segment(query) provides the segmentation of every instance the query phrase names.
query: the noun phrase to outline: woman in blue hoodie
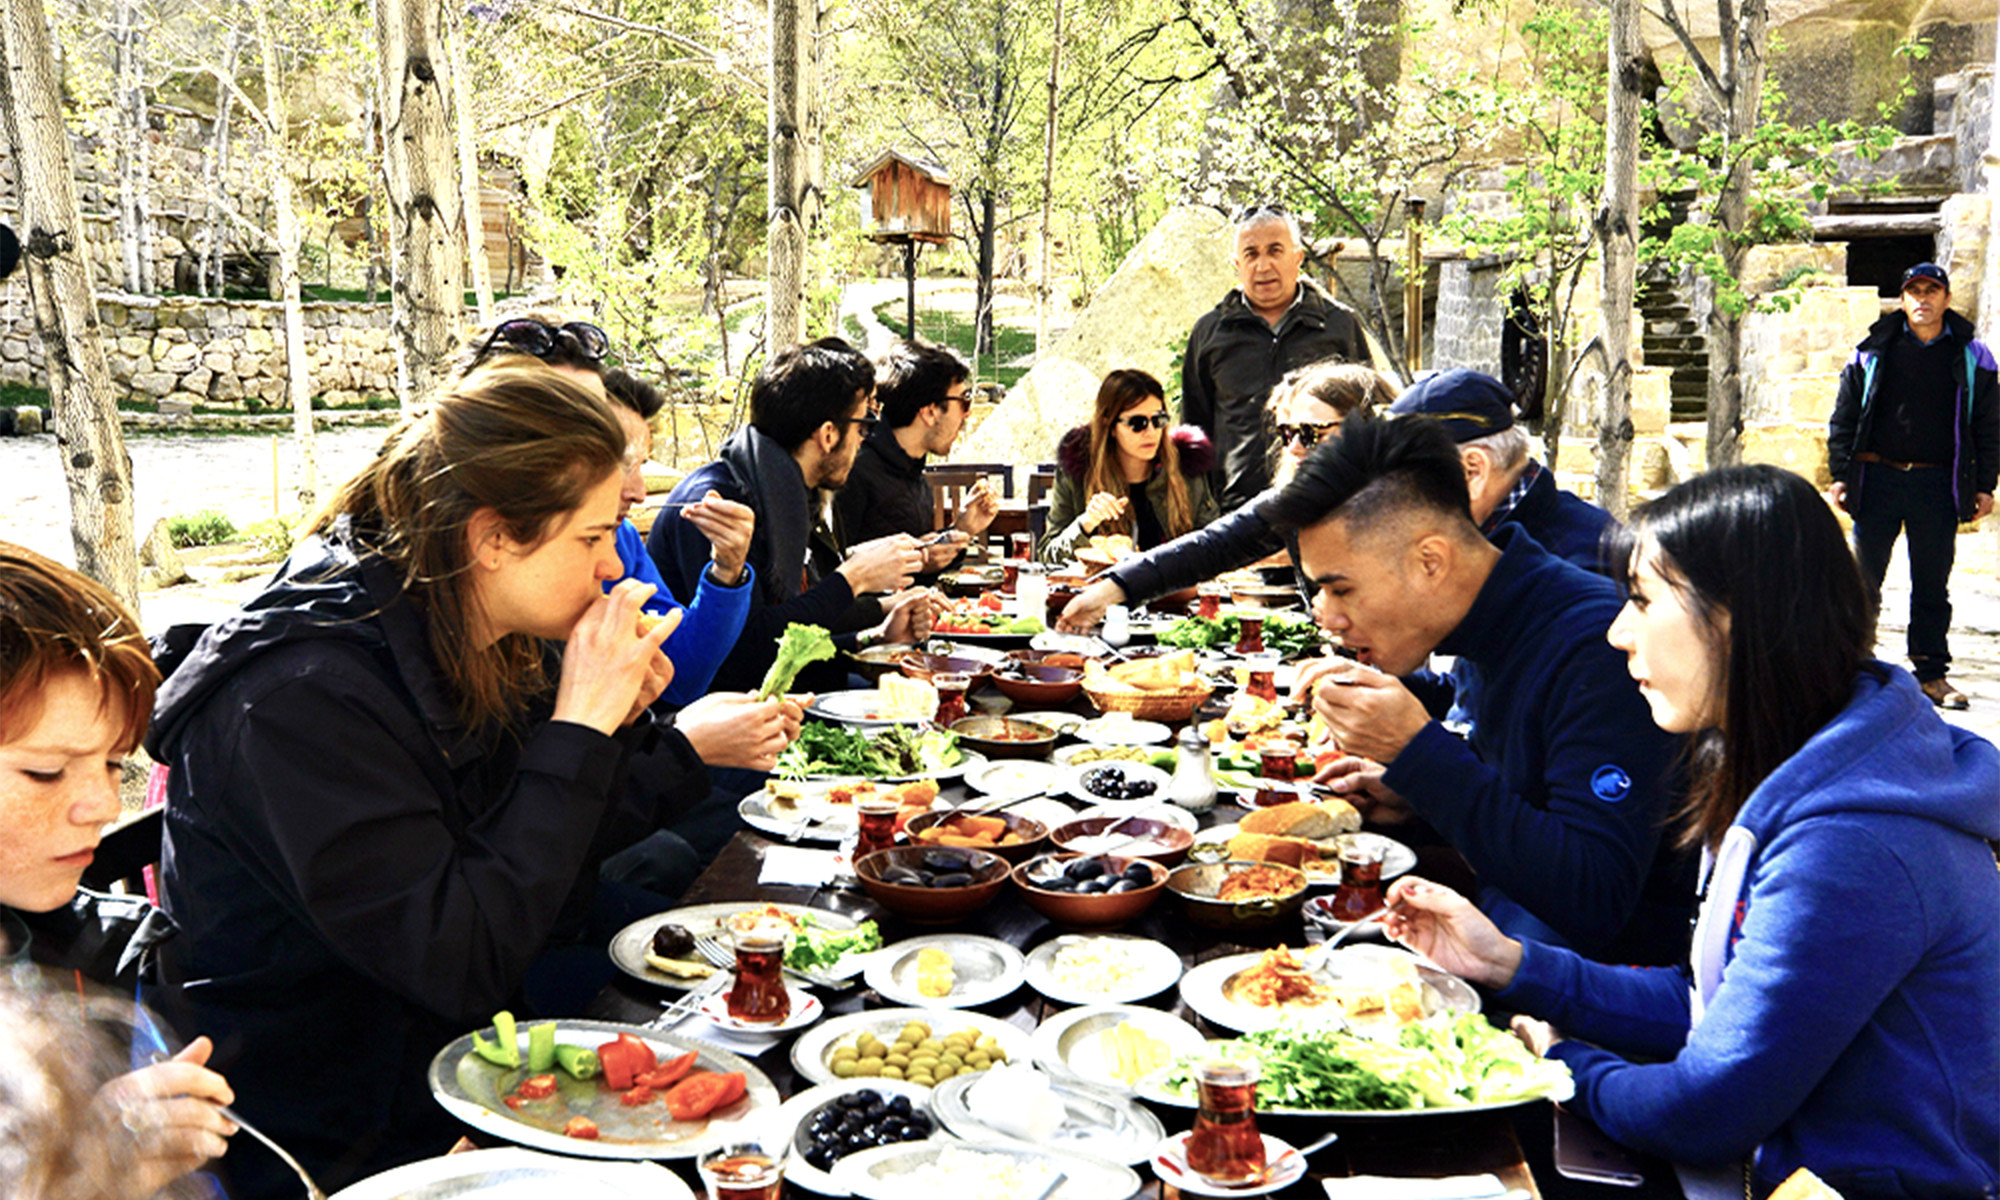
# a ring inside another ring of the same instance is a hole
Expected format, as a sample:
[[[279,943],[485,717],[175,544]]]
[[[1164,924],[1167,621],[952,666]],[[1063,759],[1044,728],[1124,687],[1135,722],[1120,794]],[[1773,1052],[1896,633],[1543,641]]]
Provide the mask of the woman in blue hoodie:
[[[1577,1083],[1574,1106],[1619,1142],[1672,1161],[1689,1196],[1762,1194],[1805,1166],[1847,1198],[1993,1196],[2000,1187],[2000,881],[1989,839],[2000,837],[2000,754],[1989,742],[1942,722],[1908,673],[1871,659],[1874,614],[1834,516],[1804,479],[1772,466],[1719,469],[1682,485],[1637,513],[1626,550],[1630,601],[1610,631],[1663,729],[1689,734],[1692,774],[1685,839],[1703,851],[1705,884],[1689,969],[1599,966],[1566,951],[1506,938],[1461,896],[1416,879],[1392,888],[1389,933],[1529,1015],[1515,1026],[1530,1045],[1569,1064]]]

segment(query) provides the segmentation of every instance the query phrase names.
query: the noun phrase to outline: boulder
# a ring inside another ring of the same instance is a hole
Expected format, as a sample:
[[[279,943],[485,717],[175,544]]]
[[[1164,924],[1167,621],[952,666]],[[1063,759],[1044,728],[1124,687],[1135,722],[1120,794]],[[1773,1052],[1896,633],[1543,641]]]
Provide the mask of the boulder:
[[[11,410],[13,415],[13,433],[17,436],[33,436],[44,432],[44,423],[41,409],[37,406],[19,406]]]
[[[131,382],[132,390],[141,395],[155,398],[164,397],[175,389],[176,379],[174,375],[161,372],[141,372],[133,376]]]
[[[188,580],[190,576],[168,532],[168,522],[164,519],[157,520],[139,549],[140,566],[147,568],[156,588],[170,586]]]

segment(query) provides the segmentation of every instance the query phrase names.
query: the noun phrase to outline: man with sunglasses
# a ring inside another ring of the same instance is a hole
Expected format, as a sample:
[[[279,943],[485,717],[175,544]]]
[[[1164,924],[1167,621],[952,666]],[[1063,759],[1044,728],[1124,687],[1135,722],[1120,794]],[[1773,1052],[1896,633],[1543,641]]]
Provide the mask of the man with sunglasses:
[[[898,342],[876,365],[881,422],[862,443],[846,483],[836,495],[835,504],[843,535],[858,542],[902,532],[922,539],[932,533],[933,507],[930,487],[923,476],[927,457],[948,455],[964,424],[972,402],[968,390],[970,367],[951,349],[918,340]],[[926,548],[926,572],[941,571],[957,558],[964,544],[984,533],[998,512],[998,498],[983,479],[969,491],[948,537]]]
[[[1270,390],[1290,371],[1322,360],[1368,363],[1367,341],[1354,314],[1300,274],[1305,254],[1296,220],[1280,206],[1259,203],[1236,211],[1233,258],[1240,285],[1194,324],[1183,360],[1182,419],[1205,430],[1214,445],[1219,466],[1209,479],[1225,514],[1236,509],[1270,485],[1270,449],[1266,410]]]

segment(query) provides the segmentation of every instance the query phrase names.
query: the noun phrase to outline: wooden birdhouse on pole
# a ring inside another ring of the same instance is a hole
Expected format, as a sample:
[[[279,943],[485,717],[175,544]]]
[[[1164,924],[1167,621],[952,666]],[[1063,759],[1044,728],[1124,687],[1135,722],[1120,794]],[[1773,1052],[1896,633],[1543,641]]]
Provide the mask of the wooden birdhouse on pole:
[[[864,235],[874,242],[903,245],[907,293],[907,329],[912,338],[916,331],[915,261],[918,243],[942,245],[951,235],[951,178],[940,166],[910,157],[892,149],[883,152],[858,174],[851,186],[862,190],[861,219]]]

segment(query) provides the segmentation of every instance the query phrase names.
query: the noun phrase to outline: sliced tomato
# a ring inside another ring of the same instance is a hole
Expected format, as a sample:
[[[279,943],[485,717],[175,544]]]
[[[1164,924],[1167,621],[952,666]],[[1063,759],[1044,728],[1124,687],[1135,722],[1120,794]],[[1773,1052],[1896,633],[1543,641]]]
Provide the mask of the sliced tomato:
[[[621,1094],[620,1100],[622,1105],[628,1107],[637,1107],[650,1103],[655,1097],[655,1093],[650,1087],[639,1085]]]
[[[519,1096],[510,1095],[503,1098],[505,1105],[512,1109],[517,1110],[522,1107],[523,1101]]]
[[[620,1034],[616,1040],[601,1045],[597,1050],[607,1086],[622,1093],[634,1086],[637,1075],[654,1070],[658,1059],[649,1045],[630,1034]]]
[[[1002,598],[996,593],[989,592],[980,595],[978,602],[980,608],[996,612],[1002,608]]]
[[[743,1096],[747,1089],[747,1078],[741,1073],[694,1072],[669,1091],[664,1098],[669,1111],[676,1119],[691,1120],[706,1116]]]
[[[653,1070],[637,1077],[636,1083],[658,1091],[665,1091],[678,1082],[692,1070],[698,1057],[698,1052],[689,1052],[676,1058],[662,1062]]]
[[[577,1116],[569,1119],[564,1128],[564,1135],[571,1137],[586,1140],[596,1140],[600,1137],[598,1125],[587,1117]]]
[[[541,1100],[553,1096],[557,1090],[557,1080],[553,1074],[543,1074],[532,1076],[522,1081],[516,1089],[516,1093],[522,1100]]]

